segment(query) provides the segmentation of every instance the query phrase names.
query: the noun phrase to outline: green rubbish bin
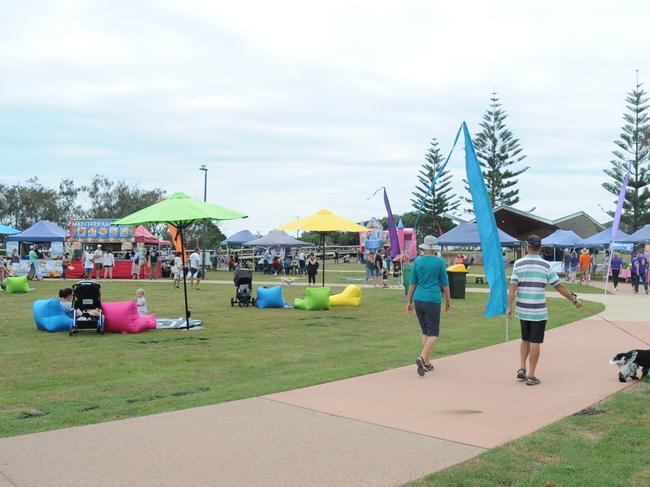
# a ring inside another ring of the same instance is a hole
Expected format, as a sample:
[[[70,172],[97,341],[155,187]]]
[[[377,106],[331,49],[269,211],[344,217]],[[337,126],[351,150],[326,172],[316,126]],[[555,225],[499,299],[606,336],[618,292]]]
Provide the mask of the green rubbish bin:
[[[466,289],[466,282],[467,270],[464,264],[456,264],[447,268],[450,291],[451,299],[465,299]]]

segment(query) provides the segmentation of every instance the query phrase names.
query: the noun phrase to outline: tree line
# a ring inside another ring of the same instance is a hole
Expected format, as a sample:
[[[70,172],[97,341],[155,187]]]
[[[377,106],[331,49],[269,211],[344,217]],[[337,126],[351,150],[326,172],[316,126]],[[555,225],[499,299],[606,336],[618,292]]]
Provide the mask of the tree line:
[[[160,188],[142,189],[138,185],[122,180],[115,180],[96,174],[88,184],[77,184],[71,179],[62,179],[56,188],[45,187],[36,176],[23,183],[17,183],[10,185],[0,184],[0,223],[24,230],[40,220],[48,220],[56,223],[66,230],[73,219],[107,219],[120,218],[156,203],[166,196],[166,191]],[[206,247],[216,248],[225,237],[216,224],[209,222],[206,226]],[[202,236],[202,224],[196,224],[185,231],[188,246],[199,246]],[[169,240],[170,236],[166,224],[154,224],[147,227],[156,235]]]
[[[630,177],[622,214],[622,229],[632,233],[650,222],[650,121],[647,111],[649,107],[647,93],[639,82],[626,97],[626,110],[623,115],[624,123],[619,136],[614,142],[616,147],[609,168],[603,171],[609,179],[601,185],[616,198],[612,201],[615,207],[628,164],[631,163]],[[518,177],[531,167],[521,164],[526,157],[518,140],[506,125],[507,114],[504,110],[496,93],[492,93],[489,106],[482,118],[480,129],[473,137],[475,149],[493,207],[515,205],[520,202]],[[433,138],[417,176],[417,180],[412,195],[411,204],[416,213],[421,212],[418,234],[439,234],[453,227],[453,222],[445,216],[462,210],[471,213],[469,208],[462,209],[461,204],[471,202],[470,198],[459,195],[452,185],[452,176],[449,170],[444,171],[428,195],[434,176],[440,169],[444,161],[437,139]],[[609,211],[610,216],[614,216],[614,211]],[[467,182],[463,180],[468,193]]]

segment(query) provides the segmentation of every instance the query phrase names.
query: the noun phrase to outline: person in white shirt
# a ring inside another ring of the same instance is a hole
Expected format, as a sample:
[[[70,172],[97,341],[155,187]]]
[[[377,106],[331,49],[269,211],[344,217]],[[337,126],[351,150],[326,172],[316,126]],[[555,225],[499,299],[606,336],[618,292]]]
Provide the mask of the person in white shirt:
[[[147,309],[147,305],[145,297],[145,293],[144,289],[140,288],[136,290],[136,304],[137,310],[140,315],[145,314],[147,314],[148,310]]]
[[[83,255],[84,279],[90,279],[92,275],[94,266],[94,254],[88,250],[85,250]]]
[[[136,247],[131,256],[132,266],[132,279],[139,279],[141,262],[141,255],[137,247]]]
[[[173,275],[173,288],[179,288],[179,283],[181,275],[182,269],[182,260],[179,252],[175,252],[172,263],[171,271]]]
[[[189,255],[189,263],[190,283],[190,287],[194,289],[194,280],[196,276],[196,289],[199,289],[199,285],[201,278],[200,269],[201,257],[197,248]]]
[[[96,247],[93,258],[95,274],[97,280],[100,280],[101,278],[100,274],[103,268],[104,261],[103,260],[103,256],[102,245],[98,244]]]
[[[108,277],[112,282],[113,278],[112,273],[115,261],[114,256],[110,247],[109,247],[104,255],[103,259],[104,277],[104,281]]]

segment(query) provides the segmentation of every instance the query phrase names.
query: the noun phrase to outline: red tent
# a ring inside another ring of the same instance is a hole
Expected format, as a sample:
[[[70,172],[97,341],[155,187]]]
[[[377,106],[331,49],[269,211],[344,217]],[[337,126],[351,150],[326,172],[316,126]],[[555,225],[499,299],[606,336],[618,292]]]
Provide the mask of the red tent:
[[[134,235],[137,243],[144,243],[150,245],[156,245],[160,243],[160,240],[148,231],[144,226],[141,225],[134,228]]]

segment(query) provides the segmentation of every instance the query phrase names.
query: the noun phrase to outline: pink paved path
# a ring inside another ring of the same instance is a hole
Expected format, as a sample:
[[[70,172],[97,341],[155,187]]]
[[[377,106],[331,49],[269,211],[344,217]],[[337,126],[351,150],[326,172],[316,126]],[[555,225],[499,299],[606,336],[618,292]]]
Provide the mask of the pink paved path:
[[[436,360],[436,370],[422,378],[417,376],[414,365],[369,375],[266,396],[272,400],[375,424],[485,448],[491,448],[529,433],[589,406],[626,386],[617,381],[617,369],[607,362],[616,353],[640,346],[634,339],[600,320],[589,319],[548,331],[537,375],[543,382],[541,386],[530,387],[513,379],[518,365],[518,340]],[[650,341],[650,326],[637,322],[627,322],[620,325]]]

